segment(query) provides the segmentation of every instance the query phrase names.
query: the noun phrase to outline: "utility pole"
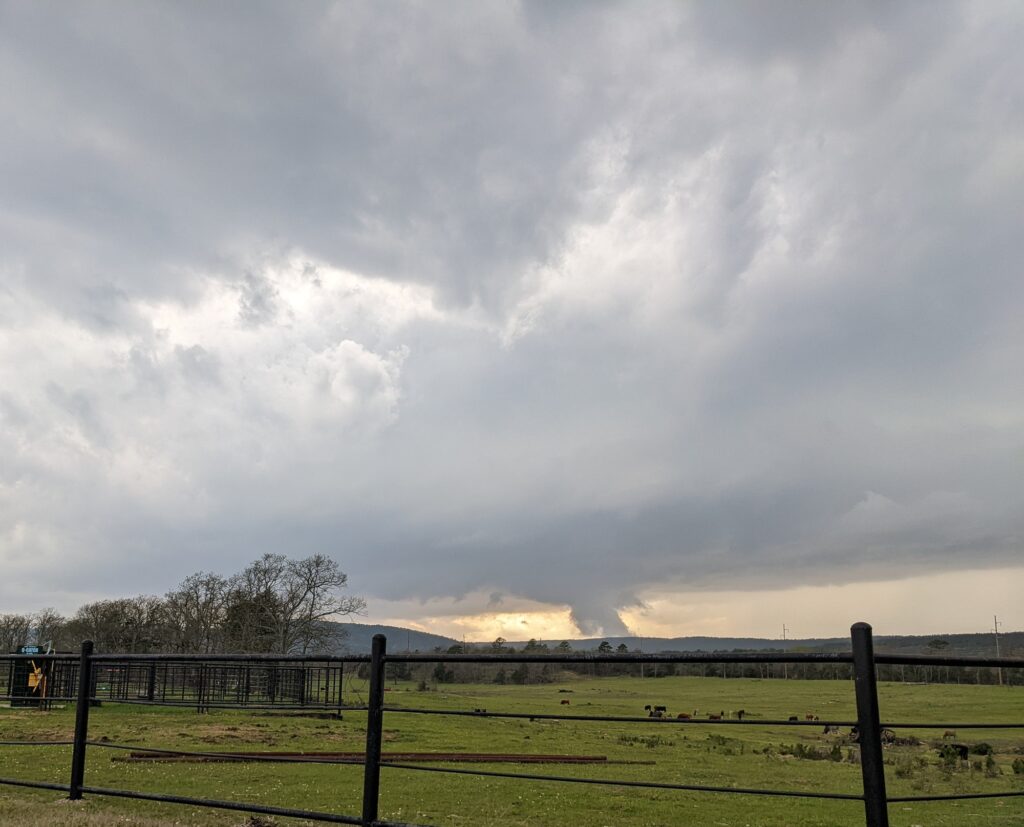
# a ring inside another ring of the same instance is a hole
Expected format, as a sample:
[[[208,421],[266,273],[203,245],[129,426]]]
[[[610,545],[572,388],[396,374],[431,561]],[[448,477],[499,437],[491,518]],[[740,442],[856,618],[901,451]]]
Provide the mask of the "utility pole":
[[[995,638],[996,657],[1000,658],[999,631],[1000,624],[996,615],[993,616],[994,623],[992,632],[993,631]],[[1001,667],[997,667],[998,681],[999,685],[1003,686],[1003,675]]]
[[[783,622],[782,631],[782,637],[784,645],[787,639],[787,634],[789,630]],[[788,679],[788,663],[784,662],[783,664],[784,672],[784,679]],[[785,644],[782,649],[785,651],[786,650]]]

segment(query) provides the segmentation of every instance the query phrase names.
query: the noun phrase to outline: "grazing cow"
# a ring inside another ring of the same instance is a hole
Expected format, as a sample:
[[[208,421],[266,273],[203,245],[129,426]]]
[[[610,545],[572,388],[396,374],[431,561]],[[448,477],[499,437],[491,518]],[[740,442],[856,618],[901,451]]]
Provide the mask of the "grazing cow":
[[[746,715],[746,711],[743,709],[741,709],[736,711],[736,716],[738,720],[743,720],[744,716]]]
[[[890,745],[896,743],[896,735],[893,730],[883,727],[880,731],[880,739],[883,744]],[[860,736],[859,727],[855,726],[850,729],[849,737],[852,742],[859,743]]]
[[[806,714],[805,716],[805,720],[808,721],[812,721],[817,722],[819,719],[819,717],[813,714]]]
[[[956,731],[952,730],[946,730],[942,736],[943,740],[955,740],[957,736]]]
[[[788,721],[791,722],[796,722],[799,720],[798,716],[794,715],[790,716],[789,715]]]
[[[679,719],[686,720],[690,720],[692,716],[688,713],[680,713],[676,716],[678,720]]]
[[[839,735],[839,727],[835,725],[825,725],[823,732],[824,735]]]
[[[708,719],[714,721],[719,721],[723,719],[723,714],[719,713],[720,714],[710,713],[708,715]]]
[[[486,714],[486,709],[484,708],[475,708],[474,710],[474,714]]]
[[[570,705],[570,700],[568,699],[562,699],[560,702],[561,705]]]

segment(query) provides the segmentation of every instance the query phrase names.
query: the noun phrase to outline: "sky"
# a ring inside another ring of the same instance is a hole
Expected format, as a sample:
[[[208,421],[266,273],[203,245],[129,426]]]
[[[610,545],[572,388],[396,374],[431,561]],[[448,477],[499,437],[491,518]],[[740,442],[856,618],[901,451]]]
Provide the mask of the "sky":
[[[1014,2],[800,3],[259,3],[0,3],[0,611],[73,610],[84,601],[135,593],[162,594],[194,570],[232,573],[264,553],[332,555],[369,605],[364,619],[478,639],[639,634],[840,635],[859,619],[886,633],[977,631],[1024,628],[1024,277],[1024,8]]]

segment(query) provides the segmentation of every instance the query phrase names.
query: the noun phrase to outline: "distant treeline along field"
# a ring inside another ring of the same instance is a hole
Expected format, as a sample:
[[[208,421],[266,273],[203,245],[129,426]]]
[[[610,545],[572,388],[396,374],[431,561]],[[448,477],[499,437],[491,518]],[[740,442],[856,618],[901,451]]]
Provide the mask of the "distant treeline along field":
[[[49,646],[56,651],[75,651],[82,640],[93,640],[98,652],[210,654],[225,653],[269,653],[317,655],[367,652],[372,634],[383,631],[394,643],[392,648],[448,654],[482,653],[580,654],[580,663],[482,664],[456,663],[388,664],[389,678],[430,684],[459,683],[531,684],[555,682],[567,673],[598,676],[632,676],[655,679],[676,676],[776,679],[849,679],[849,667],[842,664],[597,664],[587,661],[587,653],[622,654],[639,651],[638,638],[510,642],[502,638],[483,644],[468,644],[441,636],[399,628],[337,622],[339,618],[362,614],[366,601],[347,593],[347,576],[332,559],[320,554],[297,560],[268,553],[231,577],[202,572],[192,574],[163,596],[141,596],[88,602],[68,618],[49,608],[32,614],[0,614],[0,652],[10,652],[25,644]],[[846,651],[850,645],[845,639],[795,640],[779,647],[780,641],[705,638],[647,639],[644,652],[803,652]],[[993,656],[993,635],[957,634],[937,636],[875,637],[878,653],[965,656]],[[917,683],[1024,684],[1020,670],[1000,671],[988,668],[878,665],[879,679]],[[1024,653],[1024,631],[1001,634],[1001,653],[1009,658]]]

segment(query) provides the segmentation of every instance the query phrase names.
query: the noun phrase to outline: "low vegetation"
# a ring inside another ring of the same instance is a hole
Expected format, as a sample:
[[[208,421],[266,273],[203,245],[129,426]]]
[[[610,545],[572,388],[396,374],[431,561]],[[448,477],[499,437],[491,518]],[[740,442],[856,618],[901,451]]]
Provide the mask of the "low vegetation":
[[[822,720],[851,720],[855,715],[850,681],[793,681],[676,677],[645,681],[627,677],[587,678],[573,675],[549,684],[518,686],[494,684],[429,684],[422,691],[412,682],[392,681],[385,702],[391,707],[638,716],[637,722],[620,723],[385,714],[385,751],[462,752],[606,755],[609,765],[557,766],[472,765],[474,769],[689,784],[860,793],[859,749],[844,730],[833,736],[817,726],[767,727],[681,722],[673,716],[680,710],[706,721],[707,712],[745,709],[747,722],[817,714]],[[381,815],[385,818],[439,825],[580,825],[654,825],[678,823],[801,827],[863,824],[862,806],[856,802],[769,798],[448,775],[384,768],[382,776]],[[135,763],[123,761],[124,753],[90,747],[87,781],[97,785],[351,813],[360,811],[362,767],[349,765]],[[106,704],[93,710],[91,737],[95,740],[158,747],[205,750],[352,751],[364,747],[365,714],[350,712],[341,720],[228,710],[208,713]],[[893,796],[1024,790],[1024,732],[1017,730],[958,731],[956,743],[968,746],[968,759],[949,761],[942,725],[932,730],[896,730],[897,742],[886,747],[887,783]],[[61,794],[0,787],[0,824],[138,824],[243,825],[239,814],[144,802],[91,798],[81,806],[57,802]],[[885,684],[879,686],[884,719],[891,720],[1024,721],[1024,694],[1016,687]],[[1024,799],[1008,797],[989,800],[895,804],[890,807],[893,826],[973,824],[988,827],[1024,824]],[[0,747],[0,775],[66,782],[69,748],[57,747]],[[72,735],[73,708],[46,712],[0,709],[0,739],[62,740]],[[670,717],[649,720],[642,708],[650,704],[666,705]],[[365,686],[357,682],[346,687],[352,704],[365,698]]]

